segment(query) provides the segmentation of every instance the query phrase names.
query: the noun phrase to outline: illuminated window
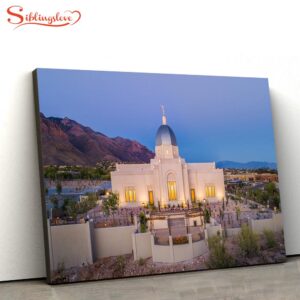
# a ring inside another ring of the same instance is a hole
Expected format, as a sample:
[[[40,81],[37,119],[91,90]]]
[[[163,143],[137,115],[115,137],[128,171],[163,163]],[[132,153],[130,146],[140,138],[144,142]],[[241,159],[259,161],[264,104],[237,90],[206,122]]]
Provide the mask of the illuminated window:
[[[168,193],[169,201],[176,201],[177,199],[176,186],[176,182],[174,181],[168,181]]]
[[[208,185],[208,187],[207,185],[205,189],[206,191],[206,197],[209,198],[215,197],[216,193],[215,192],[215,186],[213,185]]]
[[[194,202],[196,201],[196,197],[195,190],[193,187],[190,191],[190,193],[191,201]]]
[[[125,201],[128,202],[136,202],[136,192],[134,187],[126,187],[125,190]]]
[[[151,190],[149,191],[148,192],[149,204],[152,205],[154,204],[154,200],[153,191]]]

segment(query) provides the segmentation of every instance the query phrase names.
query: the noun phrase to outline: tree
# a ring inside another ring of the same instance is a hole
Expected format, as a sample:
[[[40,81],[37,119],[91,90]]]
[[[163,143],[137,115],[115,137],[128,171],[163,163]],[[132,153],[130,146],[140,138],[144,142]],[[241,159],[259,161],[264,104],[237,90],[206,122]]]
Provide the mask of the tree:
[[[224,211],[225,210],[220,209],[220,217],[223,222],[224,219],[224,214],[225,216]]]
[[[63,208],[68,215],[74,219],[80,214],[84,214],[96,206],[97,202],[97,198],[96,194],[91,194],[88,194],[88,198],[79,202],[77,202],[71,199],[65,199],[64,201]]]
[[[51,202],[54,208],[58,208],[58,206],[59,202],[57,198],[53,196],[53,197],[50,198],[50,202]]]
[[[266,204],[267,203],[269,199],[269,195],[268,192],[264,191],[263,192],[261,195],[261,200],[263,204]]]
[[[279,210],[280,208],[280,199],[279,195],[274,195],[273,202],[274,207],[278,208]]]
[[[67,212],[67,207],[71,204],[69,203],[73,202],[75,201],[69,198],[65,198],[63,202],[62,208],[64,212]]]
[[[210,223],[210,219],[211,215],[210,210],[205,207],[204,210],[204,222],[206,223]]]
[[[97,205],[98,198],[96,193],[89,193],[87,194],[88,198],[89,199],[85,200],[87,203],[87,210],[89,210],[93,208]]]
[[[118,209],[119,205],[119,200],[117,194],[113,193],[111,194],[110,194],[108,198],[104,200],[103,201],[102,208],[103,206],[103,211],[108,217],[110,214],[114,215],[114,212]]]
[[[145,212],[141,212],[139,215],[140,228],[140,232],[143,233],[145,233],[147,230],[147,219],[144,213]]]
[[[266,184],[265,188],[264,188],[269,194],[270,195],[274,195],[277,191],[277,190],[276,186],[274,182],[269,182],[271,183]]]
[[[71,218],[76,219],[77,216],[79,212],[78,205],[75,201],[71,201],[68,203],[68,207],[67,205],[66,210],[68,214]]]
[[[239,220],[241,213],[240,207],[238,205],[236,208],[236,216],[237,220]]]
[[[59,194],[61,194],[62,190],[62,187],[61,182],[58,181],[56,184],[56,192]]]

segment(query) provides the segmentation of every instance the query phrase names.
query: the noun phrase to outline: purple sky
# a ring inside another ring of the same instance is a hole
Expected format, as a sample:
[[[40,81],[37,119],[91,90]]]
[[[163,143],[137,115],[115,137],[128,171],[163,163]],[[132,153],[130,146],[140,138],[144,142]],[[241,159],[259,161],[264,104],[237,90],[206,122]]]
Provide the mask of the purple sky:
[[[111,137],[120,136],[136,140],[154,151],[156,130],[161,123],[161,116],[160,105],[164,104],[168,122],[174,131],[177,139],[180,155],[190,162],[199,162],[229,160],[242,162],[255,161],[276,162],[268,83],[267,79],[259,78],[248,78],[201,76],[115,72],[86,71],[70,70],[38,69],[38,76],[40,103],[40,109],[46,116],[67,117]]]

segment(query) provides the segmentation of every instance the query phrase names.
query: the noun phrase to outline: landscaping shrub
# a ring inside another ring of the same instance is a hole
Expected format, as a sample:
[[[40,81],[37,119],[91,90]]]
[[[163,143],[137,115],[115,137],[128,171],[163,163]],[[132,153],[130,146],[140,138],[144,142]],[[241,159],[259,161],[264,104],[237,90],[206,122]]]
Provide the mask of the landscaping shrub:
[[[124,256],[118,256],[116,259],[114,266],[114,275],[118,277],[119,276],[123,275],[125,270],[125,264],[126,264]]]
[[[275,235],[273,231],[269,230],[264,230],[264,232],[263,232],[266,242],[267,247],[270,248],[274,248],[277,244],[275,237]]]
[[[138,263],[139,266],[141,266],[145,265],[145,259],[141,258],[139,258]]]
[[[141,233],[145,233],[147,230],[147,219],[144,213],[145,212],[141,212],[139,215],[140,227],[140,231]]]
[[[225,268],[230,267],[234,265],[234,261],[233,257],[229,254],[228,253],[225,247],[224,240],[220,235],[218,235],[212,237],[208,239],[208,244],[210,252],[209,259],[207,263],[208,267],[211,268]]]
[[[238,241],[240,249],[243,255],[247,257],[251,257],[256,255],[259,253],[259,249],[258,236],[250,229],[248,225],[244,224],[243,224],[241,228],[241,230],[238,236]]]
[[[180,236],[178,237],[173,237],[173,243],[174,245],[183,244],[187,244],[188,242],[188,237],[186,236]]]

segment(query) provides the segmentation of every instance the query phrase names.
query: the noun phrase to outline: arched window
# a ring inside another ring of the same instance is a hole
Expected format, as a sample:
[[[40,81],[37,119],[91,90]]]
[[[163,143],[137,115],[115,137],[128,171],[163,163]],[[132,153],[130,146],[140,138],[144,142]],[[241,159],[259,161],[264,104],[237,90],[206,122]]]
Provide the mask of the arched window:
[[[171,174],[168,174],[167,179],[168,193],[168,197],[169,201],[176,201],[177,199],[176,181],[176,178],[174,174],[173,173],[169,173]]]
[[[208,185],[207,185],[205,189],[206,193],[206,197],[209,198],[214,198],[216,194],[215,190],[215,186],[211,184],[210,184]]]
[[[196,195],[195,188],[191,188],[190,191],[191,202],[194,203],[196,200]]]
[[[134,187],[126,187],[125,190],[125,201],[128,202],[136,202],[136,191]]]
[[[149,205],[154,205],[154,199],[153,190],[148,190]]]

